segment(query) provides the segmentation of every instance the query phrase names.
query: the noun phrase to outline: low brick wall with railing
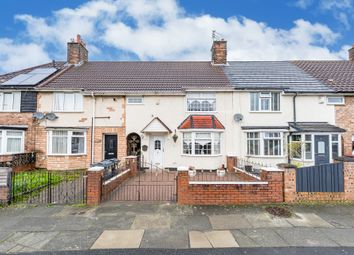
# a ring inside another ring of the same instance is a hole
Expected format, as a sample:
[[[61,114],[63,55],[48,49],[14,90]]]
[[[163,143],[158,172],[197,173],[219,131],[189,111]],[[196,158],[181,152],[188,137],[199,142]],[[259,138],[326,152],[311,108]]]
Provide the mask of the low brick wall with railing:
[[[218,176],[217,172],[196,172],[183,168],[179,168],[178,174],[177,185],[178,195],[177,193],[178,204],[185,205],[226,205],[247,204],[272,203],[283,202],[284,197],[283,192],[284,179],[283,178],[283,171],[279,169],[267,168],[262,169],[259,178],[255,178],[244,172],[238,172],[236,168],[234,172],[223,173]]]

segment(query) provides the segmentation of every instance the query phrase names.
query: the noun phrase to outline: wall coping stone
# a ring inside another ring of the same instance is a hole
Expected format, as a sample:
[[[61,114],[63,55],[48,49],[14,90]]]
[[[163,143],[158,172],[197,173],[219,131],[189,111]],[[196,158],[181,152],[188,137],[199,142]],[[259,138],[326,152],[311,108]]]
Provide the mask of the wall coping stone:
[[[189,169],[189,167],[185,166],[179,166],[178,168],[177,166],[177,171],[188,171]]]
[[[265,168],[261,168],[261,170],[271,172],[284,172],[284,169],[280,169],[275,167],[263,167]]]
[[[189,181],[189,185],[265,185],[269,183],[265,181]]]
[[[104,169],[104,167],[98,166],[94,166],[96,167],[92,167],[87,170],[91,172],[97,172],[105,170]]]

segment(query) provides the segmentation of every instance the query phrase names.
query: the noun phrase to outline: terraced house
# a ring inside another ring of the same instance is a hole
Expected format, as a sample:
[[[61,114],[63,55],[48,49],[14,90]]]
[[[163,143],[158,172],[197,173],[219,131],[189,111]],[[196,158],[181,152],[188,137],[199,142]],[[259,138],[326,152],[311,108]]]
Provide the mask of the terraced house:
[[[61,63],[48,75],[28,88],[16,83],[20,75],[16,73],[1,76],[1,90],[12,95],[11,103],[26,102],[25,92],[38,100],[32,107],[30,113],[26,113],[16,106],[17,115],[13,115],[6,103],[9,97],[0,96],[0,103],[3,107],[1,153],[6,154],[37,151],[37,167],[52,169],[75,169],[88,168],[92,163],[111,158],[122,158],[127,155],[139,155],[142,162],[161,168],[175,169],[179,166],[192,166],[198,169],[215,169],[226,166],[226,156],[235,156],[263,164],[274,165],[291,161],[303,165],[326,164],[343,154],[352,155],[354,130],[350,108],[352,104],[354,63],[352,57],[347,61],[227,61],[227,41],[219,40],[213,41],[211,61],[155,61],[119,62],[89,61],[87,47],[78,36],[76,41],[68,42],[68,57],[65,64]],[[16,134],[7,130],[17,130],[18,140],[14,141],[11,136]],[[34,68],[20,71],[27,74]],[[22,90],[20,99],[17,93]],[[27,122],[20,122],[25,117]],[[31,128],[36,122],[36,129]],[[351,48],[350,56],[354,55]]]

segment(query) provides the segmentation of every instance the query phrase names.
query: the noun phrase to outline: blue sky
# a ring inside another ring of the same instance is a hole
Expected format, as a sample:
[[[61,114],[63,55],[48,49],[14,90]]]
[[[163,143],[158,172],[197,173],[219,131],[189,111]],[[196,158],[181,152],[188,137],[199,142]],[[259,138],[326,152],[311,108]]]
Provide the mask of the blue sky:
[[[354,42],[353,30],[352,26],[354,15],[352,0],[230,0],[93,0],[89,1],[75,0],[2,0],[0,4],[0,73],[8,72],[54,59],[65,60],[66,52],[66,42],[80,33],[88,45],[90,60],[210,60],[211,31],[215,29],[228,41],[228,56],[230,60],[274,60],[297,59],[346,59],[347,50]]]

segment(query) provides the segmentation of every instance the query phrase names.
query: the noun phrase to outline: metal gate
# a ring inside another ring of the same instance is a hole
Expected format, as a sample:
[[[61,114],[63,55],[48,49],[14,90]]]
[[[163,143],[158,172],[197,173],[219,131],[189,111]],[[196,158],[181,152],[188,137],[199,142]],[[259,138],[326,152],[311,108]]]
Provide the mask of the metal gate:
[[[136,176],[130,178],[122,183],[114,190],[109,195],[107,200],[120,201],[176,201],[176,186],[177,172],[158,168],[158,167],[153,166],[148,167],[150,168],[144,167],[137,172]]]
[[[12,172],[11,177],[11,203],[44,204],[79,204],[86,203],[86,180],[85,171],[59,171],[37,170],[36,171]]]

